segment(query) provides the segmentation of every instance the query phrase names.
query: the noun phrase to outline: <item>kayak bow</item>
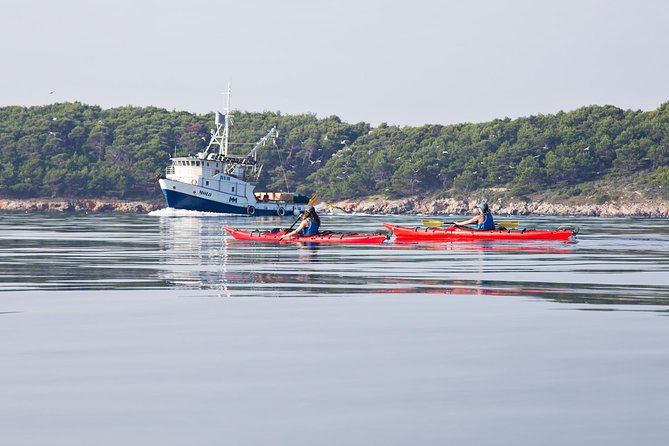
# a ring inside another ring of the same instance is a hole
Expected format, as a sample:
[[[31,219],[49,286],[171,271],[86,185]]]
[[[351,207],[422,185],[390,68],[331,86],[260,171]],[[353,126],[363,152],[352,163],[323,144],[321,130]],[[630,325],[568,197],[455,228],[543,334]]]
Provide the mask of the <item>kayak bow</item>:
[[[384,226],[394,234],[398,242],[437,242],[460,241],[503,240],[567,240],[578,233],[578,228],[571,226],[560,227],[556,230],[523,229],[519,230],[511,229],[483,230],[471,229],[459,226],[451,226],[446,228],[432,227],[411,227],[399,226],[385,223]]]
[[[300,242],[319,243],[342,244],[383,244],[389,237],[383,233],[364,233],[320,232],[317,234],[309,236],[302,236],[296,235],[279,240],[280,237],[288,232],[286,229],[275,229],[267,231],[257,230],[243,230],[225,226],[224,228],[231,236],[237,240],[280,243],[287,242]]]

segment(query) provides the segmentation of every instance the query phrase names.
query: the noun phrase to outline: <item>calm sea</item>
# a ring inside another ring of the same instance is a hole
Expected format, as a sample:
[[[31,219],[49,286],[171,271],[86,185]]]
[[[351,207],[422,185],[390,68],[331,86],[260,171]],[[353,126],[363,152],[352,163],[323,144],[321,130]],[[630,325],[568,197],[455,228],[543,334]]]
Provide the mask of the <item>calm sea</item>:
[[[0,214],[0,427],[5,445],[168,445],[249,444],[324,445],[491,444],[500,445],[627,444],[665,445],[669,438],[669,229],[667,220],[558,217],[519,217],[521,227],[552,228],[568,223],[581,228],[575,242],[398,244],[390,241],[380,246],[352,246],[248,243],[233,240],[222,227],[269,228],[290,226],[292,219],[255,219],[160,210],[149,215],[115,214]],[[417,227],[424,216],[323,216],[323,229],[374,232],[383,231],[383,221]]]

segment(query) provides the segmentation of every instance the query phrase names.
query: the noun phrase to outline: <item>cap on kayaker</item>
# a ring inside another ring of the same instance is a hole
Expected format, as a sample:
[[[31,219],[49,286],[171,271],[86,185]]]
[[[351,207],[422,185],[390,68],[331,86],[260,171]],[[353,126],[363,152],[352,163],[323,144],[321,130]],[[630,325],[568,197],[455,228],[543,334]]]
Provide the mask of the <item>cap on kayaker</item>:
[[[480,209],[484,212],[488,211],[489,208],[487,203],[485,202],[479,203],[476,207]]]
[[[307,206],[304,210],[302,215],[305,217],[313,213],[315,214],[315,210],[314,206]]]

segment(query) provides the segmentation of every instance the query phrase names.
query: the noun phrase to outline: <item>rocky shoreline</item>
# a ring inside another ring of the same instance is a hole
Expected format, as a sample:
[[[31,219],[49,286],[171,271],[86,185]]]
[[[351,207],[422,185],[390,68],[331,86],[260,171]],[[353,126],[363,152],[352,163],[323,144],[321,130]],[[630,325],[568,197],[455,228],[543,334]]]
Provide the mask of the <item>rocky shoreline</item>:
[[[111,212],[134,213],[145,213],[166,207],[163,201],[135,201],[115,200],[93,199],[27,199],[23,200],[11,199],[0,199],[0,211],[21,212],[91,212],[96,213]]]
[[[620,217],[645,217],[664,218],[669,217],[669,201],[642,199],[633,200],[619,200],[598,204],[588,203],[572,204],[500,199],[489,203],[493,215],[502,215],[506,216],[519,215],[583,216]],[[425,198],[416,197],[397,200],[389,200],[371,197],[359,200],[348,200],[328,203],[347,212],[378,214],[416,214],[439,215],[454,214],[458,215],[474,213],[478,199],[466,199],[460,200],[429,197]]]
[[[665,218],[669,217],[669,200],[651,200],[639,198],[612,201],[601,204],[586,203],[574,204],[499,199],[490,203],[491,211],[496,215],[598,216],[605,217],[644,217]],[[430,215],[473,214],[477,199],[458,199],[427,197],[416,197],[394,200],[377,197],[362,198],[332,202],[322,202],[316,207],[321,211],[326,211],[329,204],[350,213],[387,214],[426,214]],[[132,213],[146,213],[166,207],[163,201],[137,201],[90,199],[0,199],[0,211],[17,212],[83,212],[100,213],[109,212]]]

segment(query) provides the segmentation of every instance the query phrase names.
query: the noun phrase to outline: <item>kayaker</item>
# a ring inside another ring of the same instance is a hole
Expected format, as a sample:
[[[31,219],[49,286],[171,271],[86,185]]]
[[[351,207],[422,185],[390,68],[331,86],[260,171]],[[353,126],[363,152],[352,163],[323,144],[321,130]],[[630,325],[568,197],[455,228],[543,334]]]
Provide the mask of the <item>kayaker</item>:
[[[315,210],[314,206],[308,206],[305,210],[302,215],[302,221],[298,227],[294,230],[280,237],[279,240],[296,235],[304,235],[302,236],[314,235],[318,233],[320,225],[320,219]]]
[[[455,222],[455,224],[459,226],[463,226],[476,223],[476,229],[485,230],[491,230],[495,228],[494,223],[493,217],[491,213],[488,205],[486,202],[482,202],[475,207],[479,210],[479,214],[473,217],[468,220],[460,222]]]

